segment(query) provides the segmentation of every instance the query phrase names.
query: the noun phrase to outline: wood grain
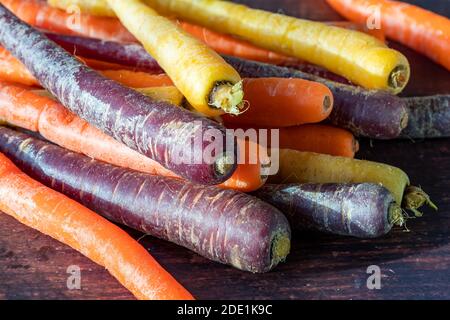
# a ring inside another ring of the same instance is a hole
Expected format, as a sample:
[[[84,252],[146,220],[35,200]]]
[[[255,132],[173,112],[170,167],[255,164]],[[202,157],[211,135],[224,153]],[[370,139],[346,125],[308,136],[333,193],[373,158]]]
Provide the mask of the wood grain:
[[[420,185],[430,194],[440,208],[438,213],[428,210],[422,219],[411,219],[408,223],[409,232],[397,229],[386,237],[374,240],[362,240],[314,234],[294,235],[292,252],[287,262],[268,274],[254,275],[211,262],[193,253],[169,243],[126,229],[136,238],[182,283],[199,299],[424,299],[450,299],[450,139],[425,141],[362,141],[362,149],[358,156],[362,158],[384,162],[401,167],[409,174],[413,183]],[[68,247],[20,224],[8,216],[0,213],[0,299],[131,299],[134,298],[103,269]],[[450,93],[450,73],[423,57],[394,43],[413,60],[413,80],[406,91],[407,95],[425,95],[437,93]],[[336,20],[340,17],[332,12],[323,0],[285,0],[281,1],[265,0],[246,0],[241,2],[260,8],[318,20]],[[367,275],[366,270],[369,265],[379,265],[382,273],[382,290],[370,290],[366,288]],[[66,286],[67,276],[66,270],[71,265],[78,265],[81,269],[81,290],[68,290]],[[448,15],[448,0],[422,0],[413,2]]]

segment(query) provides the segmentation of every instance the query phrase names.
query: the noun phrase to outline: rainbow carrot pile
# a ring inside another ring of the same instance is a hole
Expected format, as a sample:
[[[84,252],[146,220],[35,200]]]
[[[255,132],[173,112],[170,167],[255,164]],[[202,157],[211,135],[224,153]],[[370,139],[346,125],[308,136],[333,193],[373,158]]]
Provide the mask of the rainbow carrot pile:
[[[378,139],[450,137],[450,96],[398,97],[410,78],[410,65],[404,54],[387,46],[385,35],[424,54],[449,70],[450,20],[417,7],[387,0],[326,0],[330,5],[350,21],[316,22],[250,8],[224,0],[0,0],[0,210],[21,222],[74,248],[104,267],[139,299],[193,299],[190,294],[114,222],[184,247],[211,260],[253,273],[268,272],[285,261],[291,248],[291,231],[312,230],[361,238],[378,238],[405,224],[410,212],[420,218],[423,205],[438,209],[423,189],[413,186],[404,170],[387,164],[358,159],[359,137]],[[381,9],[381,29],[365,27],[372,6]]]

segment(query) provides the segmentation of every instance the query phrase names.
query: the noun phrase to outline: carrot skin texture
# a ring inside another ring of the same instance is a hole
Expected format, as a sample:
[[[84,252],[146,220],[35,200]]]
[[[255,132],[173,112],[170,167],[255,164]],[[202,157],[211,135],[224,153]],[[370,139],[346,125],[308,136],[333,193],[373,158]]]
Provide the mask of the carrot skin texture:
[[[114,138],[124,143],[131,148],[157,161],[170,170],[189,180],[204,184],[218,184],[228,179],[235,169],[236,164],[228,166],[223,174],[218,174],[214,164],[184,164],[173,160],[178,157],[177,152],[191,146],[191,150],[198,149],[192,141],[192,137],[201,136],[208,130],[221,133],[223,140],[222,145],[226,146],[226,133],[223,127],[212,121],[167,103],[154,101],[135,91],[103,77],[81,63],[38,31],[22,22],[0,4],[0,42],[25,65],[44,87],[73,112]],[[202,153],[210,143],[203,140],[200,150],[194,150],[193,154]],[[236,159],[236,150],[224,150],[226,152]],[[216,156],[222,156],[219,150]],[[192,123],[199,124],[192,127]]]
[[[409,121],[408,125],[402,133],[403,138],[421,139],[428,138],[439,138],[450,137],[450,95],[434,95],[436,96],[419,97],[403,98],[406,102],[409,114]]]
[[[284,215],[270,205],[252,196],[230,190],[223,190],[212,186],[208,187],[193,184],[182,180],[150,175],[100,162],[12,130],[0,126],[0,149],[26,172],[39,181],[79,202],[109,219],[163,239],[176,243],[215,261],[232,265],[237,268],[252,272],[266,272],[275,266],[272,259],[272,247],[275,237],[280,235],[290,239],[290,227]]]
[[[283,185],[267,184],[252,194],[273,205],[285,214],[289,221],[293,230],[316,230],[333,234],[363,238],[375,238],[387,234],[393,226],[390,216],[390,210],[395,201],[391,194],[387,189],[376,184],[363,183],[359,184],[289,184]]]
[[[293,69],[245,60],[233,57],[226,57],[226,60],[240,73],[242,77],[253,78],[264,77],[297,78],[318,82],[327,86],[333,94],[334,100],[334,106],[329,118],[330,122],[337,126],[346,128],[353,132],[355,135],[378,139],[392,139],[398,137],[406,125],[408,116],[404,101],[400,98],[385,91],[366,90],[361,88],[338,83]]]
[[[192,295],[184,288],[153,259],[141,245],[121,229],[100,216],[63,195],[33,180],[22,172],[8,159],[0,153],[0,210],[13,217],[22,223],[47,235],[75,249],[96,263],[106,268],[117,280],[134,294],[137,299],[186,300],[193,299]]]

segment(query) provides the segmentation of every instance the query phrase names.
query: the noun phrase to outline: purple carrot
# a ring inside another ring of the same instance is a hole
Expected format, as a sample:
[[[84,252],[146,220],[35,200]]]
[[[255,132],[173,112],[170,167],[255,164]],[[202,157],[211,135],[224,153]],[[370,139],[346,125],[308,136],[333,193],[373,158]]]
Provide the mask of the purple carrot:
[[[271,204],[282,211],[287,217],[293,229],[302,230],[316,230],[334,234],[364,238],[373,238],[382,236],[389,232],[394,225],[402,225],[404,221],[402,210],[388,190],[377,184],[363,183],[359,184],[298,184],[278,185],[268,184],[252,194]]]
[[[236,148],[227,148],[227,141],[234,141],[227,138],[225,128],[213,121],[167,103],[154,101],[139,93],[104,77],[87,67],[40,32],[21,21],[0,4],[0,43],[24,64],[46,89],[54,95],[70,110],[117,140],[153,159],[184,178],[202,184],[218,184],[229,178],[236,168]],[[211,135],[216,138],[214,146],[220,147],[220,143],[224,148],[212,152],[213,158],[207,161],[191,160],[195,157],[203,160],[204,151],[209,151]]]
[[[152,73],[164,73],[163,69],[158,65],[157,61],[150,57],[141,45],[133,43],[122,43],[75,36],[69,36],[50,33],[46,33],[47,37],[55,42],[69,52],[83,57],[101,60],[133,67],[140,70]]]
[[[150,175],[100,162],[13,130],[0,126],[0,150],[25,172],[42,183],[68,196],[109,219],[162,239],[176,243],[212,260],[231,265],[240,269],[253,272],[267,272],[285,259],[290,247],[290,227],[284,215],[272,206],[252,196],[231,190],[224,190],[214,186],[201,186],[178,179]]]
[[[240,72],[241,76],[251,78],[263,77],[300,78],[323,83],[330,88],[334,96],[334,108],[330,118],[332,124],[350,129],[357,135],[381,139],[390,139],[398,137],[407,124],[408,119],[404,101],[398,97],[383,91],[366,90],[361,88],[336,82],[294,69],[256,62],[228,56],[224,56],[225,60]],[[58,36],[53,39],[71,51],[80,53],[87,50],[91,52],[96,45],[100,47],[97,55],[91,57],[110,62],[117,62],[125,56],[128,66],[139,68],[139,66],[147,65],[154,66],[155,61],[141,46],[134,44],[122,44],[82,38],[71,36]],[[110,46],[111,51],[107,52]]]
[[[450,137],[450,95],[436,95],[434,96],[403,98],[406,102],[409,114],[409,122],[407,127],[402,133],[403,138],[419,139],[428,138],[439,138]]]

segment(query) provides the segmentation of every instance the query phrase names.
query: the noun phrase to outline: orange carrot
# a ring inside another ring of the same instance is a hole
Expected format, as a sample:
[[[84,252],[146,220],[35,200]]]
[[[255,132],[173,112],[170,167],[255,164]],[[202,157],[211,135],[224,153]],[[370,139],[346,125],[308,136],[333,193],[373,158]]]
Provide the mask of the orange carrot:
[[[135,71],[127,70],[100,70],[99,72],[106,77],[116,81],[120,83],[129,87],[136,88],[158,87],[165,86],[172,86],[174,85],[171,79],[165,74],[155,75],[144,72]]]
[[[92,60],[93,59],[80,58],[80,60],[86,63],[100,67],[99,72],[105,76],[118,82],[133,88],[143,88],[165,86],[173,86],[173,83],[167,75],[163,74],[159,75],[155,75],[143,72],[121,69],[104,70],[103,67],[110,66],[101,61],[100,62]],[[25,66],[5,49],[0,46],[0,80],[19,83],[30,86],[35,85],[40,86],[39,82],[34,78]]]
[[[328,125],[316,124],[305,124],[305,125],[289,127],[278,128],[279,132],[279,149],[288,149],[306,152],[310,152],[350,158],[354,158],[355,154],[359,149],[359,144],[358,142],[351,132],[344,129]],[[232,124],[228,124],[226,128],[233,129],[240,129],[247,130],[253,128],[252,126],[245,126]],[[269,148],[271,145],[270,140],[269,142]],[[256,129],[261,129],[257,127]]]
[[[192,295],[184,288],[151,257],[148,252],[124,231],[115,225],[80,204],[32,179],[19,170],[7,157],[0,153],[0,210],[13,217],[22,223],[47,235],[75,249],[96,263],[106,268],[117,280],[134,294],[138,299],[193,299]]]
[[[327,0],[332,7],[341,14],[348,19],[360,23],[366,23],[370,17],[378,17],[387,36],[408,46],[420,52],[450,70],[450,19],[413,5],[398,1],[382,0]]]
[[[82,153],[92,158],[120,166],[151,174],[179,178],[176,174],[165,168],[157,162],[140,154],[105,134],[95,127],[70,112],[59,103],[45,96],[42,96],[24,88],[0,82],[0,122],[4,122],[39,133],[48,140],[75,152]],[[237,169],[229,179],[219,186],[230,189],[234,189],[245,192],[254,191],[263,185],[266,179],[261,174],[262,163],[258,160],[254,165],[248,162],[238,165]],[[241,143],[240,148],[245,147]],[[246,144],[245,148],[249,148]]]
[[[319,153],[345,157],[354,158],[355,154],[359,150],[359,145],[353,134],[346,130],[339,128],[326,125],[315,125],[305,125],[280,129],[280,148]]]
[[[244,125],[248,125],[260,127],[284,127],[302,124],[319,122],[327,118],[332,110],[333,100],[333,96],[331,92],[325,85],[318,83],[301,79],[277,78],[261,78],[249,79],[244,79],[244,99],[249,102],[249,107],[247,111],[237,116],[223,115],[222,118],[226,124]]]
[[[113,18],[93,16],[74,11],[75,12],[68,12],[48,6],[45,2],[37,0],[0,0],[0,2],[21,19],[31,25],[36,27],[58,33],[69,35],[77,35],[100,39],[113,41],[132,42],[136,41],[135,37],[128,32],[118,19]]]
[[[39,83],[26,68],[23,64],[14,57],[6,50],[0,46],[0,79],[5,81],[18,83],[30,86],[39,86]]]

